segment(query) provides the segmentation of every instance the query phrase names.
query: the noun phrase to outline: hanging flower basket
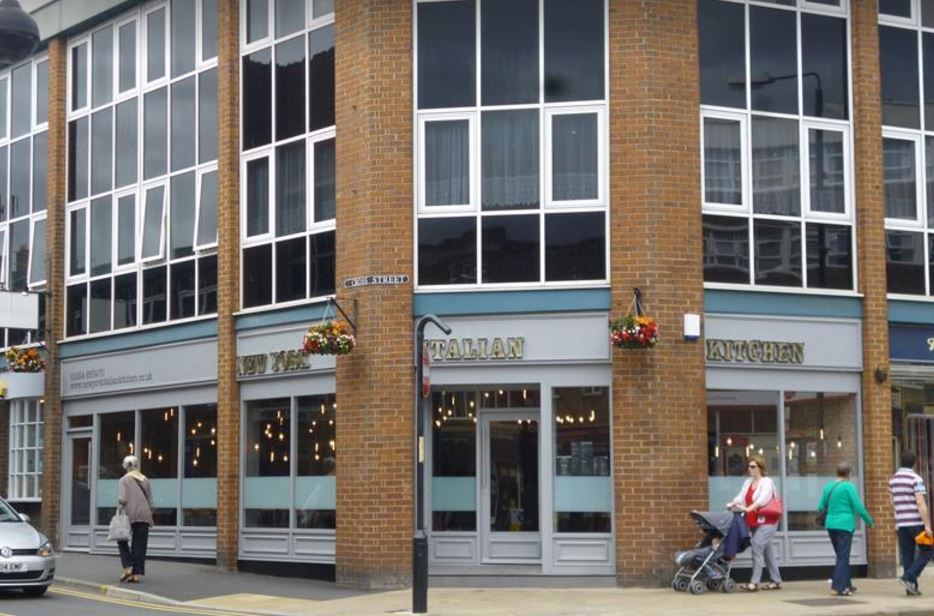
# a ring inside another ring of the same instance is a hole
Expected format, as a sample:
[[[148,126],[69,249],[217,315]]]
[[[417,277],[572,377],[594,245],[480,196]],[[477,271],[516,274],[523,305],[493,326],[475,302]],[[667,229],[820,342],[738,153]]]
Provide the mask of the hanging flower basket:
[[[41,372],[46,368],[45,360],[42,358],[38,349],[34,347],[27,348],[11,347],[4,352],[8,372],[18,373],[36,373]]]
[[[610,320],[610,340],[614,347],[636,349],[654,347],[659,341],[659,327],[654,318],[645,315],[639,288],[633,288],[633,299],[628,312],[625,316]]]
[[[328,319],[310,327],[304,337],[302,350],[305,355],[345,355],[351,353],[355,345],[355,338],[348,323]]]

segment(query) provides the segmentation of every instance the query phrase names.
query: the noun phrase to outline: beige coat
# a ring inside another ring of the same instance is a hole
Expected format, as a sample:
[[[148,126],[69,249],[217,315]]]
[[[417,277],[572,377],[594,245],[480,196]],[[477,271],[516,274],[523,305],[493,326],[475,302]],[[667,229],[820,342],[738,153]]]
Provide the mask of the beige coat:
[[[149,480],[140,474],[135,477],[130,473],[126,473],[119,481],[118,503],[129,519],[130,523],[145,522],[150,526],[154,526],[152,511],[152,500]]]

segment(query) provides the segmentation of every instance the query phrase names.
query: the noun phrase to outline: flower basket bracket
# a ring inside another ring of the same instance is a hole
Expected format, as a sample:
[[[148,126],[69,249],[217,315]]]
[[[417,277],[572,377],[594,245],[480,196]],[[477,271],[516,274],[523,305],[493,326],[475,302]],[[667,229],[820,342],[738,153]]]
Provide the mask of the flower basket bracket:
[[[350,317],[334,297],[329,297],[327,301],[327,305],[335,307],[350,326],[355,336],[357,333],[357,328],[356,324],[358,316],[358,303],[356,299],[352,299],[352,310],[353,318]]]

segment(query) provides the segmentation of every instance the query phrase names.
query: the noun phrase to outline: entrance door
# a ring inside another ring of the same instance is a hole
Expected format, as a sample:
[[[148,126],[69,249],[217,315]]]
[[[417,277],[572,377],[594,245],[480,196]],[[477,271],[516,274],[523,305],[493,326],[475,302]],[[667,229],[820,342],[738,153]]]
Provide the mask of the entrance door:
[[[487,563],[541,563],[540,505],[541,495],[539,476],[540,429],[538,411],[516,411],[480,410],[481,439],[481,521],[482,562]]]
[[[88,548],[90,540],[91,510],[91,484],[92,438],[89,432],[67,435],[67,445],[66,454],[70,467],[64,488],[66,499],[63,517],[66,521],[65,547]]]
[[[908,447],[917,453],[916,470],[924,480],[927,486],[931,486],[934,479],[934,417],[917,414],[907,416],[907,437]],[[934,496],[929,488],[927,497],[929,512],[934,506]],[[898,452],[895,453],[896,464],[898,464]]]

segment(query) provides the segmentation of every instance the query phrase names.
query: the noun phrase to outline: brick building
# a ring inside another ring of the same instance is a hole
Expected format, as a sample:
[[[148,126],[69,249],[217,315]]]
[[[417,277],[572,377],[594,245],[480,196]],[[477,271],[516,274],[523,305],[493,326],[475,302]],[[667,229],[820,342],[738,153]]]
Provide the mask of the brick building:
[[[812,575],[834,562],[830,542],[813,521],[821,487],[846,460],[880,530],[856,529],[852,560],[881,576],[895,571],[895,549],[885,485],[898,446],[916,447],[930,479],[934,407],[933,213],[934,131],[929,132],[934,16],[920,0],[180,0],[73,3],[56,0],[33,10],[45,41],[33,59],[0,72],[0,282],[43,295],[40,332],[6,331],[4,345],[46,341],[45,391],[10,395],[0,439],[8,444],[5,496],[36,516],[61,549],[112,554],[106,535],[123,455],[137,453],[154,487],[157,511],[149,548],[155,555],[215,559],[222,568],[276,566],[363,587],[397,587],[410,581],[414,499],[413,319],[432,312],[454,328],[450,336],[428,329],[433,380],[426,457],[431,574],[615,577],[619,584],[653,584],[670,579],[672,552],[697,540],[687,511],[721,508],[740,486],[748,454],[764,455],[787,506],[775,543],[784,569]],[[662,342],[649,351],[611,348],[606,320],[630,311],[636,289],[661,326]],[[337,314],[332,296],[356,323],[357,348],[348,356],[301,356],[306,327]],[[701,337],[691,336],[690,315],[701,315]]]

